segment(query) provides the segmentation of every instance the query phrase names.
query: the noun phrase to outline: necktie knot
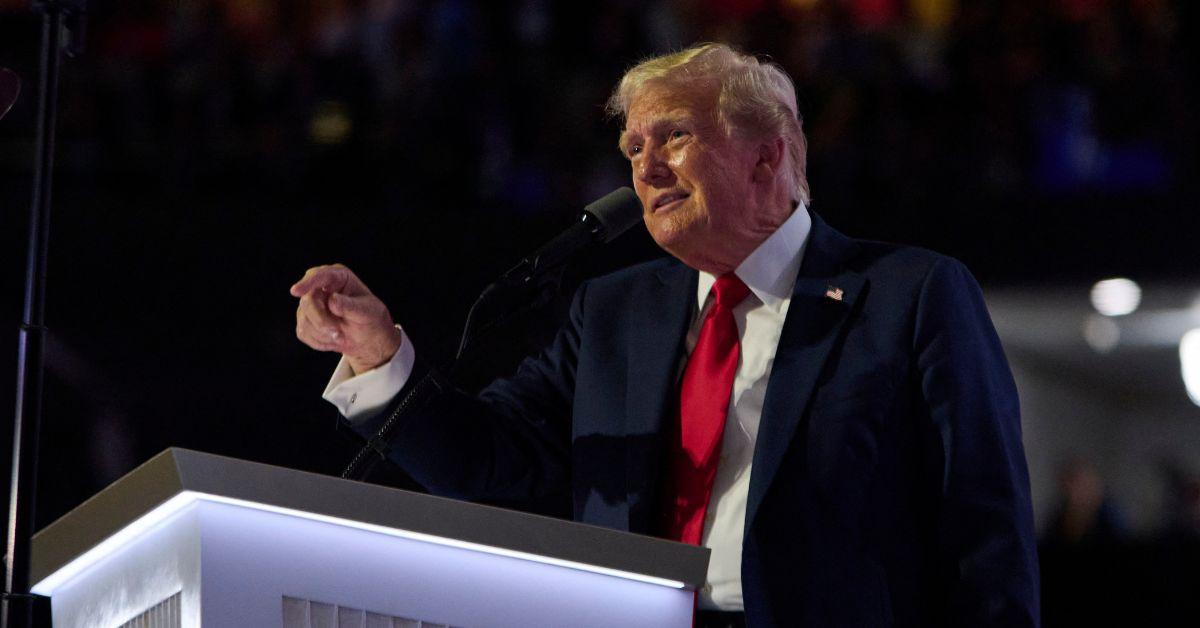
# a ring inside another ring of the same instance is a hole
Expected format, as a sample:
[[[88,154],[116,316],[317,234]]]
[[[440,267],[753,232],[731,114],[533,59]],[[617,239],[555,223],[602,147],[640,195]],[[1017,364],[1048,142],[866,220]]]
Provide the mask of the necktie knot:
[[[748,296],[750,289],[735,273],[731,272],[718,277],[713,287],[714,299],[714,306],[723,308],[730,309],[735,307]]]

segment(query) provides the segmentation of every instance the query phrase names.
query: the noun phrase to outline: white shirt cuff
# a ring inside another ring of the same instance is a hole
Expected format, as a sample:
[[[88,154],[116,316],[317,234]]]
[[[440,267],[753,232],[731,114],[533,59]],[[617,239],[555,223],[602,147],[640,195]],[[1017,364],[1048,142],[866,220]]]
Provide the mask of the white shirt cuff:
[[[415,361],[415,351],[408,336],[400,329],[402,337],[400,347],[389,361],[367,372],[355,376],[345,356],[340,360],[322,396],[327,401],[333,404],[346,419],[353,423],[358,423],[372,416],[387,404],[403,387],[411,375]]]

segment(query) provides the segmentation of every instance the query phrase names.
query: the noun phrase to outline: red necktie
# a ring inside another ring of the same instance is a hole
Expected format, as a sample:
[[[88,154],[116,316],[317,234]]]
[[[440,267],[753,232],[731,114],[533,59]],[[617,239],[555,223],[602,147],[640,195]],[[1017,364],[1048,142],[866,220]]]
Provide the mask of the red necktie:
[[[671,443],[668,482],[666,487],[665,534],[669,538],[686,543],[700,544],[704,520],[714,481],[728,408],[740,352],[738,333],[732,311],[749,293],[748,287],[732,272],[718,278],[713,287],[713,302],[704,319],[696,345],[687,363],[680,386],[679,415],[675,441]]]

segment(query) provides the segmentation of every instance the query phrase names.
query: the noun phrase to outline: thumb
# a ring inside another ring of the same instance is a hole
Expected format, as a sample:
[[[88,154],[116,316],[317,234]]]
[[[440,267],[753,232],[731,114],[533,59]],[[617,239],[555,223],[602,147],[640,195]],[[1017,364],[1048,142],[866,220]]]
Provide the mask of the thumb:
[[[382,302],[372,295],[354,297],[339,293],[331,293],[328,299],[329,310],[335,315],[352,323],[369,323],[378,320],[381,312],[384,308]]]

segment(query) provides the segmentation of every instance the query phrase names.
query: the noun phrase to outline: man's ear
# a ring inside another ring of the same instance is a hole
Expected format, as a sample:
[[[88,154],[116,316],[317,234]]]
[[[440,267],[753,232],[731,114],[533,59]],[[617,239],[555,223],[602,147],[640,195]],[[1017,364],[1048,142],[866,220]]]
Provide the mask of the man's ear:
[[[757,161],[753,173],[753,180],[758,183],[769,181],[775,178],[782,167],[783,157],[785,149],[785,140],[781,137],[777,137],[772,140],[763,142],[758,145]]]

